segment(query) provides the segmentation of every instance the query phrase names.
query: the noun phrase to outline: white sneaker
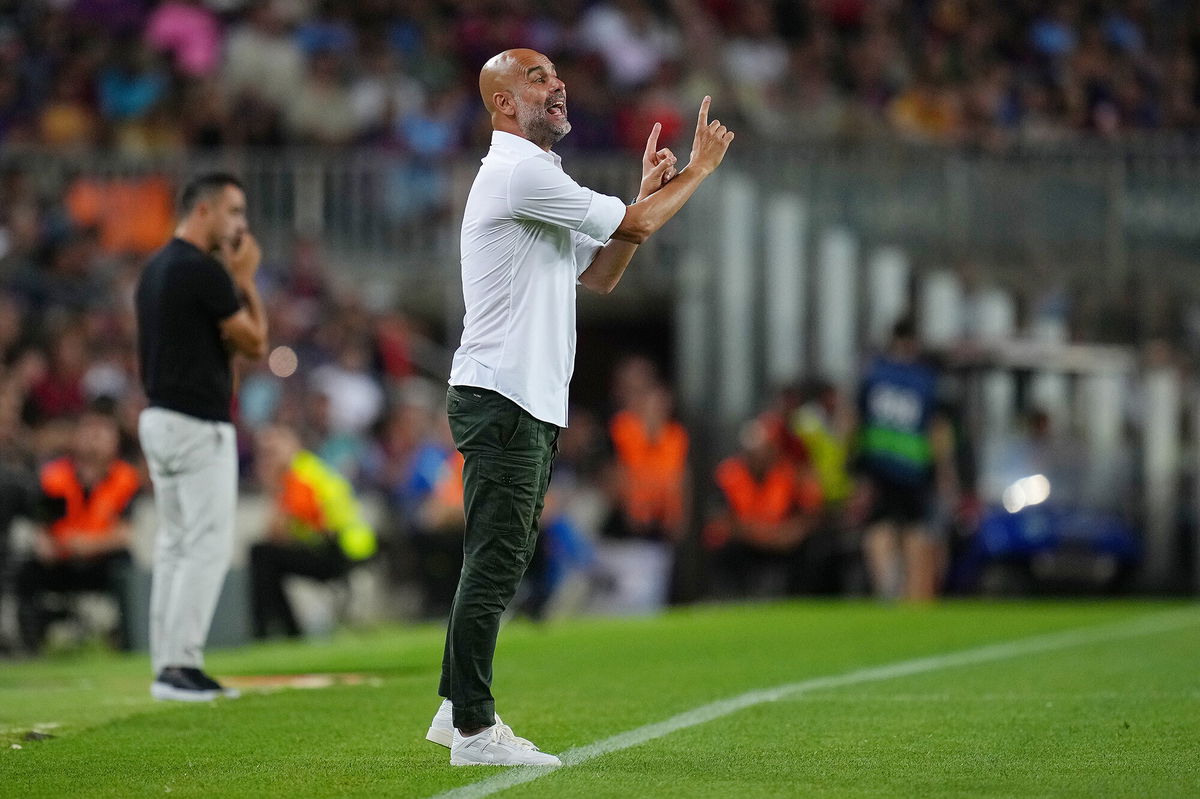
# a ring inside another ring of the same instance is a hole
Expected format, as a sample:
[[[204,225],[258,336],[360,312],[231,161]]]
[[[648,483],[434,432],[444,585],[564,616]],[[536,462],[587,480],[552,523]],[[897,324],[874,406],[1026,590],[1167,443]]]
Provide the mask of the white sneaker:
[[[464,737],[456,728],[453,732],[450,761],[452,766],[484,765],[508,766],[512,765],[555,766],[563,765],[558,757],[542,752],[528,740],[516,737],[507,725],[498,723],[473,736]]]
[[[448,748],[451,747],[455,729],[453,723],[453,706],[449,699],[444,699],[432,720],[425,739]],[[495,724],[504,724],[499,714],[494,714]]]

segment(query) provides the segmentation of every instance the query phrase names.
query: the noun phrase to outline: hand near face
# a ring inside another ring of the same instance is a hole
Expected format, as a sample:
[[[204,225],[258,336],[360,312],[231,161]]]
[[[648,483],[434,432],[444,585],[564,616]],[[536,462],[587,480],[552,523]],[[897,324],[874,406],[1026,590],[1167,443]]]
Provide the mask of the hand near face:
[[[246,231],[235,241],[223,241],[221,247],[222,258],[226,267],[230,272],[236,283],[252,281],[261,262],[261,250],[255,238],[250,232]]]

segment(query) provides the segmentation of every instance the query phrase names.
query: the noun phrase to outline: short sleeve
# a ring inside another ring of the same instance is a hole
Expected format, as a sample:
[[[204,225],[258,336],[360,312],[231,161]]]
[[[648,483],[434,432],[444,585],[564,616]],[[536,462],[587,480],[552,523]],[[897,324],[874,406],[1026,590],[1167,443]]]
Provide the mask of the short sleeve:
[[[576,260],[576,275],[577,279],[588,267],[605,244],[583,233],[573,232],[572,236]]]
[[[215,259],[207,258],[198,259],[192,271],[190,286],[191,292],[204,311],[215,320],[223,320],[231,316],[241,308],[231,276]]]
[[[523,160],[514,167],[509,184],[509,201],[512,212],[516,218],[536,221],[567,228],[584,234],[601,242],[608,240],[624,218],[625,204],[618,198],[598,193],[579,185],[554,164],[544,158],[534,156]]]

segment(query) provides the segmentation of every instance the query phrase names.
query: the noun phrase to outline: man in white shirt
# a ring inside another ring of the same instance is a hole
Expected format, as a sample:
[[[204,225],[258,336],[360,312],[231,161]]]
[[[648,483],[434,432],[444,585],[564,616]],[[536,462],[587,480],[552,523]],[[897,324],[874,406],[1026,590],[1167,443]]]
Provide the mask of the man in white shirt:
[[[663,226],[720,164],[734,134],[716,120],[708,121],[709,97],[702,101],[689,164],[676,174],[672,151],[657,148],[658,123],[647,141],[638,201],[628,207],[619,199],[582,188],[564,173],[552,148],[569,130],[565,87],[547,56],[520,48],[493,56],[480,72],[480,92],[494,129],[492,142],[468,197],[461,237],[461,261],[466,312],[462,340],[451,369],[447,408],[455,442],[465,461],[463,474],[466,523],[464,562],[449,621],[439,694],[444,698],[426,737],[450,748],[452,765],[561,765],[559,760],[519,737],[496,716],[491,692],[492,664],[500,618],[514,594],[532,555],[560,427],[566,426],[568,386],[574,366],[576,283],[603,295],[614,289],[640,243]]]

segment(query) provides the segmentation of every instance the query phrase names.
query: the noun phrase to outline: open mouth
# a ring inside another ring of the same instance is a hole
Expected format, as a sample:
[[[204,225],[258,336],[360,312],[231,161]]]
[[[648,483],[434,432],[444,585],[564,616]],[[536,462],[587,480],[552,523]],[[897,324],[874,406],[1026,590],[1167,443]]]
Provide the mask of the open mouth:
[[[566,117],[566,110],[565,101],[560,100],[552,103],[547,106],[547,113],[549,116],[560,117]]]

